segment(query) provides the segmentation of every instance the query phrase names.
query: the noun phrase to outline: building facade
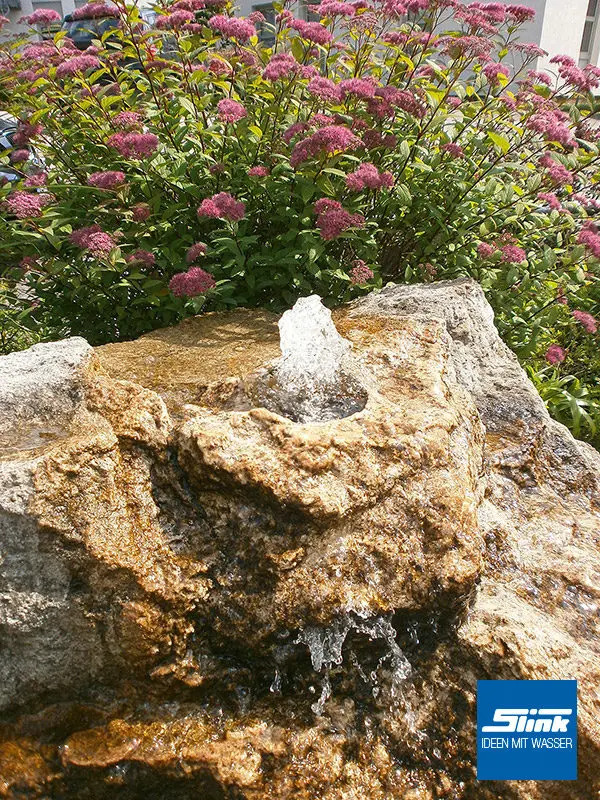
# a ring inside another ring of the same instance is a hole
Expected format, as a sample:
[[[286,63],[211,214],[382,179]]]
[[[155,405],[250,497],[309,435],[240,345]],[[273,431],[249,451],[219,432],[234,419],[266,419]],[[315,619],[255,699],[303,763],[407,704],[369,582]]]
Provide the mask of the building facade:
[[[600,32],[598,22],[600,14],[600,0],[525,0],[525,4],[535,9],[536,18],[522,28],[522,41],[535,43],[549,53],[549,57],[538,60],[537,68],[554,71],[549,59],[558,53],[569,55],[582,67],[588,64],[600,65]],[[247,17],[252,11],[261,11],[269,22],[274,18],[272,5],[264,0],[238,0],[240,8],[239,13]],[[291,7],[297,16],[307,19],[311,16],[305,0],[297,0]],[[515,0],[499,0],[506,5],[511,4]],[[268,41],[268,36],[263,34],[264,39]]]
[[[540,59],[538,68],[552,70],[549,60],[552,56],[560,53],[570,56],[582,67],[588,64],[599,65],[600,57],[600,44],[598,34],[598,18],[600,10],[600,0],[528,0],[527,4],[536,10],[536,17],[524,28],[523,35],[524,40],[534,42],[549,53],[548,58]]]

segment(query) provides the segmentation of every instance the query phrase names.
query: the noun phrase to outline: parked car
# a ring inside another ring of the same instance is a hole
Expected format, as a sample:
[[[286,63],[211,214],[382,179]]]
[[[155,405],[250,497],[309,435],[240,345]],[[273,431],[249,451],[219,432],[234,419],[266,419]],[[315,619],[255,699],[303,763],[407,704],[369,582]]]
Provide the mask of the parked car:
[[[0,183],[7,181],[12,183],[22,178],[26,174],[37,171],[43,171],[45,167],[45,163],[41,155],[31,146],[26,147],[30,152],[30,156],[27,161],[24,169],[18,169],[10,163],[10,152],[17,147],[14,142],[14,136],[17,130],[18,120],[13,116],[5,112],[0,111]]]
[[[94,39],[99,39],[107,32],[118,27],[120,21],[117,17],[108,16],[96,18],[78,18],[74,19],[73,14],[67,14],[63,20],[62,28],[66,33],[67,36],[79,50],[86,50],[92,43]]]

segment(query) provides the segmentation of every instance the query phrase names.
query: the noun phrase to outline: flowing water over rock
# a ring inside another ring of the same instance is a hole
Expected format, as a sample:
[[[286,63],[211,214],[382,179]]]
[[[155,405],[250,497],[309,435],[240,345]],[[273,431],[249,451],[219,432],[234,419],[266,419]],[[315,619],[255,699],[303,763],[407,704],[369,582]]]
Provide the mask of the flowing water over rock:
[[[587,800],[600,792],[598,700],[600,689],[600,457],[548,417],[542,402],[493,328],[491,311],[475,283],[388,288],[334,314],[335,327],[317,298],[307,298],[281,320],[281,359],[278,355],[278,321],[259,311],[209,314],[131,342],[92,350],[80,339],[39,346],[0,363],[0,431],[15,433],[0,463],[0,797],[72,800],[188,800]],[[474,745],[477,678],[575,678],[579,679],[579,780],[572,782],[476,782]],[[31,442],[28,430],[57,430],[61,437]]]
[[[410,674],[411,666],[396,642],[396,632],[389,617],[379,617],[363,619],[354,615],[348,614],[336,620],[329,628],[307,627],[298,636],[295,643],[304,643],[309,648],[312,666],[318,672],[325,671],[321,696],[318,702],[310,706],[317,715],[322,714],[327,700],[331,697],[332,689],[329,674],[330,668],[335,665],[340,666],[344,662],[343,647],[351,630],[368,637],[369,641],[382,640],[386,645],[386,652],[379,658],[376,668],[366,675],[355,653],[351,650],[354,665],[365,682],[372,682],[375,698],[379,690],[378,683],[378,671],[386,662],[391,672],[393,696],[398,693],[402,683]]]

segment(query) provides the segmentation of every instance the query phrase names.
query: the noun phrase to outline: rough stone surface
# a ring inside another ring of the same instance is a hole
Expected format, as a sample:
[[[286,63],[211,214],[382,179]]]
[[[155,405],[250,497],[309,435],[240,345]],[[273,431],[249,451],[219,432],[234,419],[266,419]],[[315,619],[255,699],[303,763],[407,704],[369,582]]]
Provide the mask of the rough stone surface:
[[[178,624],[176,613],[164,614],[160,602],[182,609],[186,605],[184,583],[193,602],[202,594],[202,581],[185,577],[186,563],[181,563],[166,542],[157,521],[158,511],[153,498],[153,464],[165,459],[169,418],[161,398],[142,387],[102,376],[91,349],[81,338],[34,347],[29,351],[0,359],[0,406],[4,429],[13,436],[11,445],[1,452],[0,466],[0,708],[45,692],[83,685],[105,673],[126,667],[131,661],[139,661],[143,650],[171,652],[171,629]],[[152,617],[152,625],[144,623],[144,614]],[[53,434],[45,438],[39,433],[51,429]]]
[[[353,378],[366,390],[366,407],[347,418],[303,426],[255,405],[256,376],[277,356],[276,318],[258,311],[207,315],[128,343],[91,350],[80,338],[38,347],[0,360],[0,649],[0,797],[268,799],[373,800],[455,798],[592,799],[600,793],[600,455],[549,418],[542,402],[493,326],[492,313],[476,283],[458,282],[387,288],[334,313],[337,329],[353,343]],[[566,783],[476,783],[474,768],[475,691],[477,678],[574,678],[579,680],[579,780]],[[398,672],[398,646],[412,668]]]
[[[470,592],[481,567],[484,546],[476,522],[482,464],[483,430],[470,399],[446,378],[449,339],[442,327],[435,323],[354,320],[340,329],[353,345],[356,375],[369,394],[365,408],[351,417],[303,426],[263,409],[235,410],[188,408],[189,419],[176,429],[173,439],[181,466],[192,481],[212,526],[216,581],[227,588],[224,596],[213,592],[219,624],[229,626],[245,640],[275,633],[280,627],[299,629],[306,625],[327,625],[348,611],[367,617],[395,610],[429,608],[434,594],[445,605]],[[257,563],[253,570],[236,572],[235,563],[242,556]],[[263,536],[257,536],[256,519],[262,519]],[[239,406],[244,391],[234,392]],[[244,623],[236,622],[241,609]],[[222,552],[234,555],[223,561]]]

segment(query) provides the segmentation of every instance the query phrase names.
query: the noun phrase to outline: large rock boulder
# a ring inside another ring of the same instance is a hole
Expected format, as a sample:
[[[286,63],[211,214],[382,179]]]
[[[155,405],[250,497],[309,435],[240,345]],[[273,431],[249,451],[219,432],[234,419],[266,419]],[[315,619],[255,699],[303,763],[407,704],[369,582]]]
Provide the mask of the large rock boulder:
[[[293,798],[592,798],[600,789],[600,456],[549,417],[539,396],[494,329],[492,311],[474,282],[388,287],[336,312],[336,327],[352,344],[351,386],[361,386],[361,409],[341,419],[301,424],[259,406],[254,390],[259,373],[278,355],[276,318],[259,311],[209,314],[131,342],[91,349],[81,338],[45,345],[0,359],[0,648],[0,703],[5,719],[0,742],[0,796],[112,797],[117,786],[121,797]],[[577,678],[579,682],[580,778],[566,784],[477,783],[474,768],[476,678]]]
[[[481,499],[483,429],[471,399],[447,375],[450,341],[443,326],[435,322],[377,318],[377,322],[351,318],[339,321],[339,329],[352,342],[354,379],[367,394],[364,408],[348,417],[303,425],[262,408],[226,410],[232,395],[239,407],[244,390],[229,379],[226,394],[217,385],[210,388],[211,409],[188,406],[188,419],[174,429],[173,440],[179,463],[194,486],[194,494],[205,510],[211,528],[213,577],[224,592],[214,591],[208,603],[214,606],[214,625],[247,646],[282,630],[329,625],[350,611],[364,618],[387,612],[452,604],[471,591],[482,567],[484,545],[477,522],[477,508]]]

